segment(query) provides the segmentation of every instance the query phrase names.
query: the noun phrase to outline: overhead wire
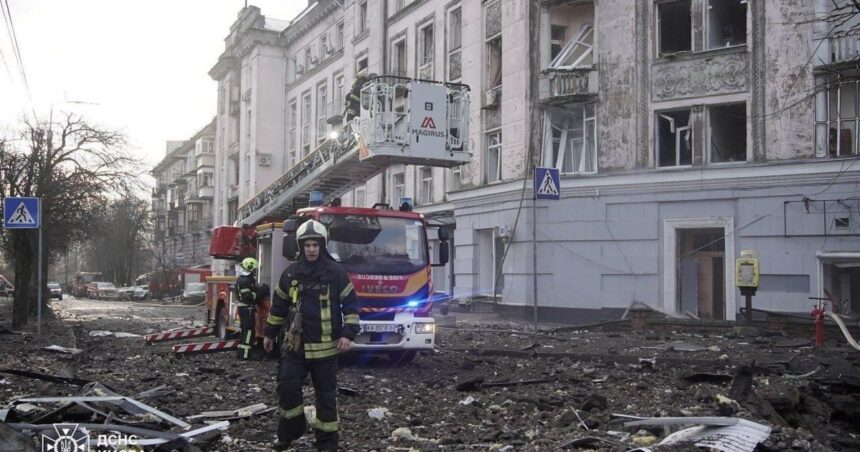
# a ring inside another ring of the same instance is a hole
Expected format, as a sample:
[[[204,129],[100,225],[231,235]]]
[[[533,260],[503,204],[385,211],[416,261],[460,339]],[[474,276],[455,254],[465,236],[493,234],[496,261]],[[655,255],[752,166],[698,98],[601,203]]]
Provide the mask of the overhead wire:
[[[16,32],[14,26],[14,22],[9,5],[8,0],[2,0],[0,3],[0,12],[3,16],[7,32],[16,62],[18,66],[20,75],[26,91],[35,122],[38,123],[38,117],[36,113],[33,101],[32,94],[26,72]],[[7,65],[7,73],[9,72]],[[5,56],[4,63],[5,65]]]

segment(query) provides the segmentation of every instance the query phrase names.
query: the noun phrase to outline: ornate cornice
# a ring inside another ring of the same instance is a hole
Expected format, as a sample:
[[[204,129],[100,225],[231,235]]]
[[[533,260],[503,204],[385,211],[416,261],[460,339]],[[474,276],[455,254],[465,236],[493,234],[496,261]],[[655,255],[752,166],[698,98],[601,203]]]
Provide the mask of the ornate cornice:
[[[311,29],[319,24],[320,20],[333,12],[340,7],[339,2],[332,0],[320,0],[316,6],[308,13],[290,24],[290,26],[281,33],[281,45],[287,45],[301,37]]]
[[[231,56],[226,52],[219,57],[218,62],[209,70],[208,75],[214,80],[218,81],[224,78],[226,74],[238,67],[238,61],[236,57]]]

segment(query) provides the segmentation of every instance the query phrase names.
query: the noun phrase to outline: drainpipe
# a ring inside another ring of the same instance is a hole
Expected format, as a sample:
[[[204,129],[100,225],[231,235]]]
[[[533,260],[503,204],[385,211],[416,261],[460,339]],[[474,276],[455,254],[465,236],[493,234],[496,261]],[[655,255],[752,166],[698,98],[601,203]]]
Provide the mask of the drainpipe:
[[[383,13],[381,17],[382,31],[381,65],[379,74],[385,74],[386,72],[385,68],[387,61],[387,50],[388,30],[387,25],[388,5],[388,1],[382,1],[383,9]],[[389,171],[387,168],[381,175],[382,179],[381,178],[380,198],[378,202],[385,203],[387,198],[387,179]],[[400,200],[395,200],[396,204]]]

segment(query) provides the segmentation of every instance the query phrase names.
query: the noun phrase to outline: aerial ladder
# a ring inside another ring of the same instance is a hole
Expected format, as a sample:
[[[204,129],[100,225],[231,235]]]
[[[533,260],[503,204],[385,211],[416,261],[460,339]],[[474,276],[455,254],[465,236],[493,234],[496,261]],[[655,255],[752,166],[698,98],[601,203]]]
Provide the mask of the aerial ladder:
[[[234,225],[215,228],[210,253],[217,258],[237,258],[235,251],[226,251],[227,245],[219,246],[217,242],[243,234],[245,229],[238,226],[253,226],[255,253],[260,263],[258,281],[273,286],[287,265],[285,241],[293,241],[283,221],[310,205],[312,193],[330,202],[382,172],[391,165],[404,164],[450,168],[468,163],[471,157],[468,147],[470,98],[468,85],[386,76],[369,79],[360,90],[360,113],[281,176],[239,208]],[[424,287],[420,297],[403,292],[403,304],[389,308],[374,299],[374,286],[356,280],[360,275],[350,272],[356,286],[360,303],[373,304],[362,311],[362,328],[369,332],[356,342],[357,349],[390,351],[409,360],[419,350],[433,349],[435,328],[427,326],[432,323],[430,295],[432,291],[429,257],[425,267],[411,276],[397,276],[409,279],[405,285]],[[191,353],[220,350],[215,344],[222,344],[226,350],[236,348],[224,334],[236,327],[237,315],[233,291],[225,288],[224,277],[211,277],[207,318],[212,328],[206,332],[218,336],[219,342],[174,347],[175,353]],[[447,235],[440,229],[440,261],[442,266],[448,260]],[[423,336],[411,335],[410,331],[420,326]],[[262,335],[263,322],[257,321],[258,336]],[[427,237],[424,231],[421,246],[427,249]],[[426,227],[423,215],[412,214]],[[366,321],[365,314],[378,316]],[[387,310],[392,314],[379,321]],[[373,275],[382,279],[391,275]]]
[[[468,137],[469,87],[463,84],[445,83],[388,76],[371,78],[361,89],[361,106],[360,115],[340,129],[333,138],[327,140],[297,163],[279,178],[239,208],[237,224],[254,224],[267,217],[284,217],[298,208],[308,206],[310,192],[320,192],[329,200],[341,196],[394,164],[408,164],[451,168],[467,163],[471,157],[466,145]]]

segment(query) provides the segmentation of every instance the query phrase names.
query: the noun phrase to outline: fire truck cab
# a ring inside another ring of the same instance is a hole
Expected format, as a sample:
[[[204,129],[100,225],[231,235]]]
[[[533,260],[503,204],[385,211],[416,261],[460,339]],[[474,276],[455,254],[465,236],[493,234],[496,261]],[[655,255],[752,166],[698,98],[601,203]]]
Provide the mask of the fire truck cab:
[[[372,208],[319,206],[301,209],[283,223],[283,234],[273,232],[272,237],[280,236],[282,253],[276,259],[283,263],[297,259],[299,252],[295,237],[298,226],[311,218],[327,226],[329,237],[327,248],[330,255],[344,267],[354,285],[359,304],[360,334],[355,338],[354,347],[357,351],[388,352],[391,357],[400,361],[410,361],[417,351],[434,349],[435,343],[435,324],[432,315],[432,295],[431,266],[444,266],[448,261],[449,255],[447,231],[439,228],[438,233],[441,243],[438,256],[430,257],[428,247],[428,225],[422,214],[409,211],[396,211],[383,204]],[[275,254],[269,244],[262,242],[260,257],[264,259]]]

